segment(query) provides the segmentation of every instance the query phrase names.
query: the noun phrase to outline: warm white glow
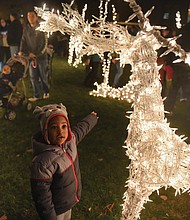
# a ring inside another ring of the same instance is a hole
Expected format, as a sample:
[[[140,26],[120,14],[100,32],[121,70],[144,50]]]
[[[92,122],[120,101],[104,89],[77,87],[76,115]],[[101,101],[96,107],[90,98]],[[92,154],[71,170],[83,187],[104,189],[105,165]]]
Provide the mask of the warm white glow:
[[[108,11],[107,10],[109,0],[107,0],[103,12],[103,0],[101,0],[99,8],[100,10],[100,17],[90,22],[85,21],[85,15],[86,7],[83,11],[82,16],[68,5],[63,3],[63,10],[62,14],[55,14],[52,12],[47,12],[40,8],[36,8],[37,13],[44,20],[40,25],[39,29],[46,32],[60,31],[70,35],[69,52],[68,62],[76,66],[81,63],[82,57],[87,54],[91,54],[98,53],[102,58],[104,52],[117,53],[120,55],[120,63],[123,65],[130,63],[132,67],[132,72],[129,82],[123,88],[112,88],[109,84],[109,71],[110,59],[103,63],[104,80],[101,84],[95,83],[97,89],[90,92],[91,95],[116,98],[122,100],[126,100],[132,104],[133,112],[127,112],[130,122],[127,128],[128,132],[128,136],[125,142],[126,154],[131,160],[129,167],[129,176],[126,185],[127,189],[123,197],[124,202],[122,206],[122,220],[135,220],[140,217],[140,213],[146,202],[150,201],[149,196],[156,190],[159,194],[159,189],[163,187],[173,187],[179,194],[190,190],[190,146],[186,144],[184,136],[175,135],[176,129],[169,128],[169,124],[165,118],[163,102],[161,95],[161,86],[158,72],[159,68],[156,63],[157,57],[156,49],[158,49],[162,46],[166,46],[168,49],[163,55],[167,54],[171,51],[180,57],[179,61],[182,60],[189,64],[190,59],[190,55],[183,50],[176,42],[176,38],[166,39],[161,36],[158,27],[151,26],[148,18],[153,8],[144,15],[139,5],[136,4],[135,0],[125,0],[134,12],[129,18],[128,21],[136,17],[139,19],[139,24],[140,30],[136,36],[131,36],[125,27],[119,25],[115,22],[111,23],[106,21]],[[91,24],[96,24],[95,27]]]
[[[176,19],[176,26],[179,30],[182,26],[181,21],[181,16],[179,11],[177,11],[175,21]]]

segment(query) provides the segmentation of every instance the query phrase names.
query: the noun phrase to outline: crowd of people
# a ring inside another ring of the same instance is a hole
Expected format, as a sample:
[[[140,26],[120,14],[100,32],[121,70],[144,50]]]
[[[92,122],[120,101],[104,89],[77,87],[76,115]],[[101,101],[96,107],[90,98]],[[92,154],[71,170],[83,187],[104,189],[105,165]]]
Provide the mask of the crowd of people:
[[[9,22],[2,18],[1,17],[0,24],[1,22],[0,29],[0,40],[1,38],[0,46],[1,44],[0,61],[2,65],[6,64],[8,59],[17,55],[22,56],[27,56],[30,61],[29,70],[31,83],[33,88],[34,93],[34,97],[29,98],[30,101],[36,101],[40,98],[49,98],[49,86],[48,82],[47,61],[47,45],[45,33],[37,31],[36,28],[39,24],[38,16],[35,11],[29,11],[27,14],[27,20],[28,22],[26,26],[24,26],[16,13],[10,13],[10,17]],[[40,84],[42,84],[42,92],[41,88]]]
[[[187,103],[187,115],[186,117],[189,122],[190,120],[190,69],[189,65],[184,63],[183,61],[181,62],[175,63],[174,61],[178,59],[178,57],[174,55],[175,54],[171,52],[165,56],[161,56],[164,51],[168,49],[166,48],[160,48],[158,52],[158,56],[157,63],[162,66],[159,72],[160,74],[160,79],[162,86],[162,90],[161,94],[164,99],[164,106],[166,113],[166,117],[173,115],[174,110],[177,99],[181,101],[186,101]],[[167,28],[162,30],[161,32],[162,36],[166,38],[170,38],[174,37],[182,32],[182,36],[177,42],[186,52],[190,51],[189,43],[187,39],[189,35],[189,23],[181,29],[179,33],[178,33],[176,29],[172,29],[168,27]]]
[[[34,92],[34,96],[28,99],[33,102],[43,98],[44,99],[49,98],[49,88],[50,86],[48,80],[49,79],[47,67],[48,63],[48,58],[47,47],[51,45],[59,56],[67,57],[68,47],[68,36],[63,36],[60,32],[56,32],[50,39],[42,32],[35,30],[39,25],[39,19],[36,13],[32,10],[27,12],[27,21],[20,17],[15,13],[11,13],[8,21],[2,18],[0,20],[0,60],[1,68],[9,58],[17,54],[21,56],[28,56],[30,62],[29,71],[31,84]],[[178,97],[182,100],[188,100],[188,94],[189,94],[187,82],[189,77],[187,73],[189,71],[188,66],[182,62],[179,64],[174,64],[173,62],[176,58],[172,52],[165,56],[160,56],[167,48],[161,48],[158,52],[158,65],[163,65],[159,72],[162,86],[162,98],[167,97],[164,103],[165,105],[165,110],[172,114],[176,98]],[[84,85],[90,87],[94,87],[94,82],[98,81],[98,75],[100,71],[102,74],[101,66],[103,61],[98,54],[87,56],[86,65],[86,76],[84,80]],[[123,73],[123,68],[120,64],[118,54],[114,53],[112,56],[111,64],[115,66],[115,75],[111,86],[116,87],[120,85],[119,81]],[[161,30],[162,37],[170,38],[177,35],[176,30],[172,30],[168,28]],[[137,26],[129,26],[128,30],[130,34],[135,36],[139,29],[133,29]],[[187,39],[184,39],[179,42],[186,51],[189,51]],[[187,32],[188,28],[185,29],[185,36],[188,36]]]
[[[29,62],[29,71],[30,79],[33,90],[34,96],[29,98],[29,101],[34,102],[40,99],[45,99],[49,98],[50,94],[49,95],[50,83],[49,81],[50,77],[50,71],[48,67],[49,63],[49,48],[53,49],[61,56],[67,56],[68,42],[68,36],[60,40],[60,33],[56,32],[51,38],[48,38],[44,32],[37,31],[36,29],[39,25],[39,18],[34,10],[29,10],[26,15],[26,21],[18,16],[17,13],[10,13],[9,19],[7,20],[3,18],[0,19],[0,71],[10,58],[14,58],[16,56],[24,56],[28,58]]]

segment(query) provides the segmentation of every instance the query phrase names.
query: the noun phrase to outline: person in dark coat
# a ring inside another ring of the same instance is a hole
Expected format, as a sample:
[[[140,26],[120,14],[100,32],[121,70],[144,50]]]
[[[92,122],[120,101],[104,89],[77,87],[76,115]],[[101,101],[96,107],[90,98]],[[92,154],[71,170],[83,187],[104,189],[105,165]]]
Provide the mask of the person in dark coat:
[[[7,33],[8,25],[6,20],[2,18],[0,20],[0,61],[2,65],[9,59],[11,55],[10,54],[10,48],[7,41]]]
[[[92,54],[94,55],[89,55],[86,61],[86,76],[84,81],[84,85],[88,87],[94,87],[94,83],[98,80],[98,73],[99,69],[101,66],[101,59],[99,55],[97,54]]]
[[[10,19],[11,23],[8,25],[7,40],[9,47],[10,45],[10,50],[11,56],[13,56],[19,52],[20,43],[23,31],[23,27],[21,23],[17,14],[15,13],[11,13],[10,15]]]
[[[71,220],[71,210],[76,203],[78,203],[81,196],[81,178],[78,159],[77,146],[81,141],[91,130],[96,125],[98,118],[97,113],[93,112],[88,115],[82,120],[71,130],[67,114],[66,107],[62,103],[58,104],[51,104],[41,107],[37,106],[33,112],[40,121],[41,131],[32,137],[32,144],[34,157],[31,164],[31,186],[32,196],[39,216],[41,220]]]

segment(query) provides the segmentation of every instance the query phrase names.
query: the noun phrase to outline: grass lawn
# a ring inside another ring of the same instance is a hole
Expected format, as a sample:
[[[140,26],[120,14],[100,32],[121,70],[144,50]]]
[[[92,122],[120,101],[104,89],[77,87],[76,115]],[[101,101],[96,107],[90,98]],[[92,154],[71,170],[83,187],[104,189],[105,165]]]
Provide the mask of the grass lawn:
[[[125,117],[126,111],[130,110],[130,104],[124,101],[94,97],[89,95],[90,89],[83,86],[83,82],[85,75],[85,71],[82,65],[77,68],[70,67],[64,59],[56,56],[53,61],[53,69],[50,95],[50,99],[39,101],[33,104],[33,108],[37,105],[62,102],[68,109],[71,126],[92,111],[96,111],[99,116],[99,122],[95,128],[89,134],[78,147],[83,188],[81,201],[74,207],[72,212],[73,220],[119,220],[121,217],[121,211],[122,197],[125,190],[124,186],[128,176],[128,170],[125,168],[129,165],[129,160],[125,155],[125,151],[122,147],[127,136],[127,127],[129,120]],[[39,128],[38,120],[34,118],[32,111],[26,111],[22,106],[17,109],[17,118],[13,121],[9,121],[4,119],[0,119],[0,153],[1,157],[0,164],[0,216],[6,215],[8,220],[36,220],[38,219],[30,192],[29,166],[32,158],[32,152],[30,140],[31,137]],[[164,219],[175,220],[190,220],[190,196],[186,193],[180,196],[174,197],[174,189],[160,190],[160,197],[154,192],[150,198],[154,201],[145,205],[146,209],[142,211],[141,220],[160,220]],[[171,127],[179,127],[178,134],[184,134],[190,137],[190,127],[184,115],[186,111],[185,103],[177,103],[175,113],[169,120],[171,123]],[[32,95],[30,84],[26,81],[28,96]],[[127,77],[123,76],[122,81],[126,81]],[[165,195],[166,200],[162,199],[161,195]],[[114,79],[112,74],[110,80]],[[128,66],[125,70],[128,71]]]

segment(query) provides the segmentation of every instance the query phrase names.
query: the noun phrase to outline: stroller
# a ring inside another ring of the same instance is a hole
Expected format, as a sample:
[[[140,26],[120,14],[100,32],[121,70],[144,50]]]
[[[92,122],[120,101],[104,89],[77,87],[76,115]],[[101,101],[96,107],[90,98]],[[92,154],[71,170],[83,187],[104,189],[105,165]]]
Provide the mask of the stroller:
[[[13,85],[11,82],[10,87],[10,91],[6,94],[3,95],[2,100],[2,104],[1,108],[5,109],[2,116],[6,119],[10,120],[14,120],[16,117],[16,113],[15,109],[19,106],[24,106],[28,111],[32,109],[32,105],[28,100],[26,94],[26,88],[24,80],[25,76],[26,77],[29,64],[28,58],[19,56],[15,56],[11,58],[6,62],[5,66],[9,66],[11,73],[14,77],[14,80],[15,78]]]

